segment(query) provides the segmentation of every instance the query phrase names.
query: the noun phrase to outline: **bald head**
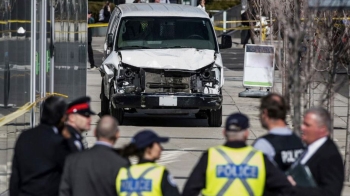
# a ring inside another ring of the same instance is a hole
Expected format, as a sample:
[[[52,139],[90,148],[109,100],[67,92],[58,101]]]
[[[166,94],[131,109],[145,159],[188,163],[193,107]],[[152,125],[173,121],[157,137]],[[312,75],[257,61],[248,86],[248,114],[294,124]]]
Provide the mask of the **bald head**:
[[[119,131],[118,123],[116,119],[113,117],[108,115],[104,115],[98,122],[96,128],[96,136],[98,140],[104,139],[106,140],[115,141],[117,138]]]

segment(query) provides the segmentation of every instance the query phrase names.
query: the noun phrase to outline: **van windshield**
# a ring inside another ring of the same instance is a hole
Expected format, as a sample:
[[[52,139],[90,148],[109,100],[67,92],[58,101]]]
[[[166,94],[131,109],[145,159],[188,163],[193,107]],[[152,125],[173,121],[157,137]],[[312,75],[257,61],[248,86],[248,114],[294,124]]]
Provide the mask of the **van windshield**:
[[[121,24],[119,26],[116,45],[116,50],[137,49],[154,49],[177,48],[185,48],[208,49],[217,51],[216,37],[215,37],[210,20],[203,18],[166,17],[153,18],[145,17],[126,17],[121,20]]]

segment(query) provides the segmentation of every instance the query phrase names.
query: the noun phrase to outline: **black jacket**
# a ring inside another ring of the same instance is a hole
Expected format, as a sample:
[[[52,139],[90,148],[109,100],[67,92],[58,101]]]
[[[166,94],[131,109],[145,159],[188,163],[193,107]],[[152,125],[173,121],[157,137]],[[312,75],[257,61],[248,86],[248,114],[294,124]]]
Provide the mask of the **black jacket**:
[[[10,196],[27,195],[36,196],[54,196],[58,195],[58,190],[65,159],[69,152],[66,141],[59,133],[55,133],[52,127],[41,124],[34,128],[23,132],[19,137],[15,145],[14,154],[12,165],[12,171],[10,179],[10,187],[9,185]]]
[[[266,171],[265,191],[268,190],[272,192],[276,192],[276,194],[288,195],[292,194],[292,186],[287,179],[287,177],[268,160],[264,154],[264,159]],[[206,171],[208,163],[208,151],[202,154],[202,156],[197,164],[193,170],[186,184],[182,196],[194,196],[199,194],[201,190],[206,187]],[[246,147],[245,142],[226,142],[225,146],[233,148],[239,148]]]
[[[333,141],[329,137],[324,144],[315,152],[305,164],[309,167],[312,174],[318,186],[317,188],[310,188],[296,187],[296,195],[299,196],[340,196],[342,191],[344,178],[344,168],[342,158],[337,147]]]
[[[70,151],[75,152],[81,151],[85,149],[82,141],[82,137],[80,133],[73,127],[69,125],[66,125],[66,127],[69,132],[72,138],[68,139],[68,143],[70,148]]]
[[[60,196],[67,196],[71,195],[78,196],[95,196],[99,195],[108,196],[117,196],[116,191],[115,182],[117,174],[120,168],[128,165],[127,161],[117,154],[113,148],[99,144],[97,144],[90,149],[77,153],[71,155],[67,158],[62,179],[60,186]]]
[[[104,9],[103,16],[104,14],[104,22],[109,22],[109,21],[111,14],[109,10],[108,12],[108,7],[106,4],[103,9]]]

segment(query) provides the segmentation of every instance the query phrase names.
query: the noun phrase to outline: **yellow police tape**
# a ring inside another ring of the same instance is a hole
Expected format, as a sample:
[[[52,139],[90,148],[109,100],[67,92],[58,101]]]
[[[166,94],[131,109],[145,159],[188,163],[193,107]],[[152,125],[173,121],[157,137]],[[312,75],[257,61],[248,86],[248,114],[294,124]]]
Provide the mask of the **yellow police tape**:
[[[0,119],[0,127],[3,126],[8,123],[23,115],[31,109],[38,103],[44,100],[49,97],[54,95],[61,96],[67,98],[69,97],[66,95],[61,94],[57,93],[46,93],[46,96],[43,98],[38,98],[35,102],[31,103],[29,102],[25,104],[14,112],[1,118]]]
[[[107,27],[108,25],[108,23],[96,23],[94,24],[88,24],[88,28],[102,27]]]

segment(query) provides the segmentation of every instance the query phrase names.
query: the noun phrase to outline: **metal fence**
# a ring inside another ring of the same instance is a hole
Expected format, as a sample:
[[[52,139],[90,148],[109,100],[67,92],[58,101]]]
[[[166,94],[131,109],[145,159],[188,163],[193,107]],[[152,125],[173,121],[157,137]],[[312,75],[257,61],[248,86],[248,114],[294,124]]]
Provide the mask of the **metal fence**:
[[[235,23],[231,22],[227,23],[227,21],[237,21],[241,20],[241,12],[242,8],[241,4],[226,10],[211,10],[210,12],[216,14],[213,14],[211,19],[215,28],[216,35],[219,36],[229,31],[232,31],[231,27],[232,28],[236,27],[241,26],[241,23]]]

